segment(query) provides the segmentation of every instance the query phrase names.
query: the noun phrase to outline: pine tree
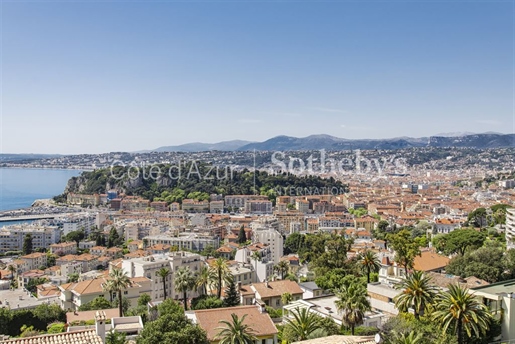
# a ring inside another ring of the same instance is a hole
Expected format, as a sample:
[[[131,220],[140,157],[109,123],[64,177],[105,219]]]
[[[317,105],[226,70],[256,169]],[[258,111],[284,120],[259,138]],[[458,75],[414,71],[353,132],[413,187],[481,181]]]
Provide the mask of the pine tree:
[[[33,251],[33,245],[32,236],[29,234],[27,234],[24,239],[22,250],[24,255],[31,254]]]
[[[236,284],[232,278],[226,289],[225,290],[225,296],[223,300],[223,303],[225,307],[231,307],[236,306],[240,304],[240,294],[237,288]]]
[[[110,231],[108,241],[108,245],[109,249],[111,247],[117,246],[121,244],[119,235],[116,229],[113,226]]]
[[[238,238],[238,243],[241,244],[245,243],[247,239],[246,236],[243,224],[240,228]]]

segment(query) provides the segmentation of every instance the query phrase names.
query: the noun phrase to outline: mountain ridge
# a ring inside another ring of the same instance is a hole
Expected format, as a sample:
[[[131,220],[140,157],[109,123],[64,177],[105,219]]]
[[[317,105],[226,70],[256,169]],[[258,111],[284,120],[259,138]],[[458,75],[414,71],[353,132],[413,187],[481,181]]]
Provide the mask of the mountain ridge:
[[[498,148],[515,147],[515,134],[487,133],[466,133],[447,133],[426,137],[410,137],[406,136],[384,139],[346,139],[324,134],[315,134],[300,138],[286,135],[280,135],[261,142],[252,142],[241,140],[224,141],[216,143],[205,143],[197,142],[180,145],[159,147],[151,151],[160,152],[193,152],[218,150],[223,151],[284,151],[324,149],[328,150],[377,149],[395,149],[425,147],[456,147],[479,148]]]

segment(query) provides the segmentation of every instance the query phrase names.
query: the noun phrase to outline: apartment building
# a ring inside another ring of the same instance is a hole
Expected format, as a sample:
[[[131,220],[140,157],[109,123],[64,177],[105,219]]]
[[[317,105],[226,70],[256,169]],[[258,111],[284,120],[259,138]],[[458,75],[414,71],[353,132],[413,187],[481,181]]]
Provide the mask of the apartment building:
[[[89,194],[82,194],[68,193],[67,198],[67,203],[73,205],[87,206],[91,205],[93,206],[97,206],[101,204],[101,199],[99,194],[87,195]]]
[[[88,249],[88,250],[97,245],[95,241],[80,241],[79,244],[79,249]]]
[[[129,196],[122,199],[120,204],[120,208],[121,210],[138,212],[139,211],[146,211],[150,206],[150,201],[139,197],[133,197]],[[110,202],[113,203],[114,199]]]
[[[375,227],[379,221],[373,217],[368,215],[363,216],[363,217],[354,219],[354,226],[357,230],[357,228],[362,228],[368,231],[372,231],[376,228]]]
[[[274,212],[274,216],[279,222],[282,226],[282,228],[289,229],[292,222],[299,223],[301,224],[301,231],[302,233],[305,229],[305,214],[298,212]]]
[[[505,232],[506,238],[506,243],[507,249],[510,249],[515,248],[515,208],[508,208],[506,214],[506,228]]]
[[[242,208],[245,206],[245,202],[254,200],[257,201],[268,201],[268,197],[264,195],[228,195],[224,197],[226,207],[237,208]]]
[[[219,343],[219,339],[217,336],[220,330],[220,321],[231,322],[231,318],[233,314],[237,316],[241,319],[245,316],[244,324],[250,326],[253,330],[253,334],[256,339],[251,343],[256,344],[278,344],[278,339],[277,337],[278,331],[274,323],[267,312],[260,305],[248,305],[246,306],[239,306],[227,308],[223,308],[202,310],[197,310],[187,315],[194,323],[199,325],[206,332],[209,343],[214,344]]]
[[[167,202],[161,201],[155,201],[150,203],[150,208],[154,210],[155,211],[165,212],[169,210],[169,208]]]
[[[282,299],[282,295],[289,292],[292,296],[292,301],[294,301],[302,299],[303,291],[297,283],[293,281],[287,280],[279,280],[275,281],[260,283],[256,283],[251,286],[251,288],[255,293],[255,297],[258,302],[262,302],[266,305],[276,309],[283,307]]]
[[[208,236],[203,236],[198,234],[182,233],[175,237],[164,235],[147,236],[143,239],[147,241],[149,246],[160,244],[165,244],[176,247],[178,250],[187,249],[191,251],[202,251],[205,247],[210,246],[214,247],[216,250],[219,246],[220,240],[218,237]]]
[[[212,213],[223,213],[224,207],[224,201],[222,200],[218,201],[211,201],[209,204],[209,212]]]
[[[284,243],[284,239],[281,233],[279,233],[276,229],[269,227],[262,227],[260,228],[256,228],[253,233],[253,241],[256,243],[260,243],[267,244],[269,248],[271,261],[275,264],[279,263],[280,259],[283,255]]]
[[[64,264],[60,266],[60,272],[61,276],[68,276],[72,274],[79,274],[83,273],[82,268],[82,262],[73,261],[72,262]]]
[[[209,201],[206,200],[202,201],[198,201],[190,199],[184,199],[182,203],[182,210],[191,213],[205,213],[209,212],[210,206]]]
[[[282,213],[286,212],[288,208],[287,209],[288,204],[286,203],[276,203],[276,211]]]
[[[101,246],[95,246],[91,248],[89,252],[93,255],[96,256],[102,256],[106,255],[107,249],[107,247]]]
[[[260,243],[254,244],[237,250],[235,256],[235,261],[245,264],[245,266],[250,266],[254,269],[255,273],[253,276],[255,278],[254,282],[258,282],[267,280],[271,279],[274,273],[273,266],[274,268],[274,263],[271,257],[271,252],[269,247]],[[254,252],[258,252],[255,257]]]
[[[19,259],[23,261],[24,269],[25,271],[30,270],[35,270],[47,265],[47,257],[46,253],[32,253],[24,256],[19,257],[21,258]]]
[[[69,215],[62,219],[62,226],[63,234],[66,235],[73,231],[84,230],[85,234],[89,235],[92,229],[92,228],[96,226],[96,215],[87,213],[82,213],[78,214]]]
[[[249,285],[255,281],[255,272],[250,264],[245,264],[237,262],[237,263],[229,265],[229,269],[235,283],[242,285]]]
[[[151,291],[150,295],[153,301],[163,300],[164,296],[163,282],[162,278],[158,276],[158,271],[163,268],[167,268],[170,269],[170,263],[167,256],[164,255],[160,256],[156,256],[152,255],[152,256],[123,260],[121,267],[127,274],[130,277],[147,277],[151,282]],[[173,288],[173,274],[170,274],[165,281],[167,292],[170,293]]]
[[[447,234],[455,230],[456,229],[461,227],[461,221],[448,218],[436,218],[433,224],[432,233],[433,234]]]
[[[75,242],[64,242],[66,243],[62,243],[54,244],[50,245],[50,252],[53,254],[60,256],[74,254],[78,253],[77,252],[77,246]]]
[[[80,306],[90,302],[99,297],[103,297],[109,300],[113,300],[117,297],[116,292],[109,292],[105,289],[109,278],[100,277],[75,283],[67,283],[59,286],[60,293],[59,298],[59,302],[62,309],[78,310]],[[145,277],[138,277],[134,278],[130,278],[131,286],[122,292],[122,296],[128,300],[132,307],[136,307],[138,299],[144,293],[150,294],[151,290],[151,281]]]
[[[244,212],[248,214],[271,214],[272,212],[272,202],[267,200],[246,200],[244,206]]]
[[[32,245],[34,250],[39,248],[46,249],[51,245],[60,241],[61,235],[60,229],[56,226],[51,226],[36,224],[22,224],[0,227],[0,253],[4,253],[10,251],[22,251],[24,239],[27,234],[32,235]]]
[[[163,281],[158,272],[161,268],[166,268],[170,270],[170,274],[165,281],[167,292],[167,297],[177,299],[183,297],[175,291],[173,280],[175,271],[181,267],[188,267],[194,273],[200,271],[203,263],[200,255],[188,252],[181,251],[162,255],[154,255],[143,257],[128,259],[124,259],[121,263],[121,268],[131,277],[145,277],[151,280],[151,296],[153,301],[163,300],[164,296]],[[196,291],[191,291],[187,294],[189,298],[198,296]]]
[[[309,205],[310,207],[310,205],[309,201],[302,199],[296,199],[295,202],[295,206],[296,210],[300,212],[305,214],[309,212],[310,210]]]

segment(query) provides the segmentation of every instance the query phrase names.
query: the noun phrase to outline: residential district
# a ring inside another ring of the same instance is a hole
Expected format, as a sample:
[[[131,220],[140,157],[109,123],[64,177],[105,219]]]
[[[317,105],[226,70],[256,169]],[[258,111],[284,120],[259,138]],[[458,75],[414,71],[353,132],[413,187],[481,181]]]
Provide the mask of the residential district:
[[[487,178],[491,173],[482,167],[458,174],[445,170],[425,170],[386,178],[374,176],[349,178],[347,192],[315,194],[296,189],[272,199],[265,195],[210,195],[208,199],[184,199],[180,202],[152,201],[110,190],[104,194],[67,193],[66,204],[45,206],[51,216],[33,222],[8,225],[0,229],[0,334],[6,343],[181,343],[392,343],[515,343],[515,180],[502,178]],[[35,214],[22,210],[2,214],[8,218]]]

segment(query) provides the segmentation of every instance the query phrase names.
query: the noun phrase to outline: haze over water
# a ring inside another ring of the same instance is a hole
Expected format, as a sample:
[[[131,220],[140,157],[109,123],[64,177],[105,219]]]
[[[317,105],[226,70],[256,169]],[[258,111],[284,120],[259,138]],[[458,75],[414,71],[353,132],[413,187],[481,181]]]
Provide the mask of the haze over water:
[[[17,209],[28,207],[37,199],[41,199],[50,198],[63,192],[69,178],[79,175],[82,171],[74,170],[38,169],[26,169],[0,168],[0,211]]]

